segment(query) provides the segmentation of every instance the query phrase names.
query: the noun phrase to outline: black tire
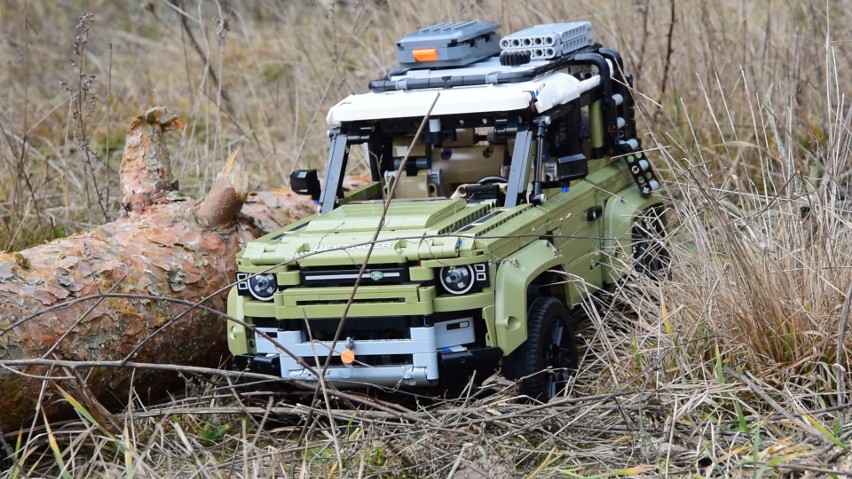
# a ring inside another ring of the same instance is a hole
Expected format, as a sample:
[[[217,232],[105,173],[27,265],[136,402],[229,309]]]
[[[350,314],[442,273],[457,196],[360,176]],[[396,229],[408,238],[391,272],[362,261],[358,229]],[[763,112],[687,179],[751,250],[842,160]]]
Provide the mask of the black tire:
[[[634,219],[632,230],[632,254],[635,269],[638,273],[656,279],[666,275],[671,261],[670,254],[666,245],[666,232],[661,207],[647,209],[641,216]]]
[[[503,360],[503,372],[508,379],[521,379],[520,390],[522,394],[534,399],[546,402],[555,396],[563,389],[571,375],[577,371],[577,351],[571,314],[559,300],[553,297],[543,296],[536,299],[529,308],[527,320],[527,340]]]
[[[233,381],[232,388],[247,400],[254,399],[260,399],[264,405],[269,397],[282,396],[296,390],[294,387],[284,384],[275,376],[270,375],[267,379],[260,379],[256,377],[251,377],[237,376]],[[239,373],[251,372],[249,366],[244,369],[239,366],[234,358],[232,357],[229,370]]]

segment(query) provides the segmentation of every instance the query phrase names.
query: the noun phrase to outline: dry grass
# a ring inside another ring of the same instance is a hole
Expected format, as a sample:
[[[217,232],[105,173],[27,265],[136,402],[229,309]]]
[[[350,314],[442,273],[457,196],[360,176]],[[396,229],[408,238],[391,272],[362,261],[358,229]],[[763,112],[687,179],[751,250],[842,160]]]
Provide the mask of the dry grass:
[[[370,2],[332,8],[298,2],[146,3],[124,7],[105,1],[87,2],[94,18],[79,25],[80,7],[50,2],[0,4],[0,81],[5,87],[0,106],[0,247],[14,250],[99,223],[117,214],[117,170],[127,119],[152,104],[167,104],[187,120],[188,128],[174,143],[175,172],[187,193],[201,193],[233,148],[245,152],[256,189],[276,188],[295,164],[321,166],[326,153],[324,111],[345,94],[358,91],[394,64],[392,41],[421,24],[460,18],[496,19],[509,31],[538,22],[579,18],[592,19],[596,39],[621,51],[636,77],[645,144],[667,178],[674,220],[672,277],[654,283],[638,278],[595,309],[581,334],[585,342],[583,368],[563,399],[534,409],[513,399],[513,387],[499,378],[490,379],[491,395],[446,401],[386,394],[363,401],[345,397],[312,412],[282,396],[264,405],[246,405],[229,390],[225,378],[193,380],[185,398],[154,408],[135,401],[110,427],[86,418],[41,428],[6,437],[9,470],[0,477],[50,476],[281,477],[452,476],[456,477],[783,476],[825,477],[830,468],[852,476],[848,417],[850,289],[852,285],[852,111],[848,106],[852,6],[845,2],[651,0],[517,3],[497,0],[465,4],[439,0],[428,2]]]

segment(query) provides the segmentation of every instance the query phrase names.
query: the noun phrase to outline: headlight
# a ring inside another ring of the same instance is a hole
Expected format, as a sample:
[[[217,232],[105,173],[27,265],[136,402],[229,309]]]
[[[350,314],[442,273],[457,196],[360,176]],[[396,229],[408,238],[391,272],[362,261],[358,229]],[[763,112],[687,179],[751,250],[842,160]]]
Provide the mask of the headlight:
[[[262,301],[270,301],[273,295],[278,289],[277,280],[275,274],[269,273],[257,274],[253,276],[247,273],[237,273],[237,288],[239,293],[243,293],[247,292],[256,299]]]
[[[460,266],[448,266],[442,267],[439,273],[439,279],[442,287],[448,292],[455,295],[461,295],[470,291],[474,284],[474,271],[472,265],[462,265]]]
[[[444,291],[454,295],[463,295],[473,290],[478,291],[490,285],[487,262],[454,266],[446,266],[441,268],[438,273],[440,284]]]
[[[252,296],[261,301],[268,301],[272,299],[272,295],[278,290],[277,281],[275,275],[270,273],[260,274],[254,276],[249,279],[249,290]]]

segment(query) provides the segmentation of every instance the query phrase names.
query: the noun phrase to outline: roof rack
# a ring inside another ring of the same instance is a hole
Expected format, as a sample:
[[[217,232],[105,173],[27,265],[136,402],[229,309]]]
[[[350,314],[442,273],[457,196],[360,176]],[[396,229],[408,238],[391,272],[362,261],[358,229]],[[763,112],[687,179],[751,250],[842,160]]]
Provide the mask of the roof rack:
[[[421,29],[404,37],[397,43],[400,66],[392,70],[382,79],[371,81],[369,87],[372,92],[381,92],[511,83],[527,81],[549,71],[560,69],[575,63],[576,56],[595,52],[599,45],[593,44],[591,34],[591,23],[587,21],[542,24],[513,33],[501,39],[496,32],[500,25],[493,22],[467,22],[441,23]],[[485,59],[500,53],[500,65],[518,68],[534,60],[539,64],[515,69],[476,74],[469,71],[451,75],[440,74],[412,77],[404,76],[409,70],[416,69],[462,67]],[[398,76],[403,78],[391,79]]]
[[[603,101],[604,128],[604,146],[596,157],[606,154],[616,154],[632,151],[633,147],[619,143],[618,133],[621,128],[618,123],[617,104],[613,95],[621,84],[632,85],[632,80],[623,74],[621,56],[615,51],[595,43],[549,61],[539,61],[534,64],[525,65],[521,68],[502,66],[502,70],[481,74],[463,74],[475,69],[463,69],[459,75],[405,76],[405,71],[392,71],[383,79],[371,81],[369,85],[371,91],[375,93],[431,89],[446,89],[455,87],[517,83],[533,80],[543,74],[573,66],[590,66],[596,69],[600,79],[599,91],[595,95]],[[623,98],[622,92],[617,96]]]
[[[518,71],[497,71],[485,74],[473,74],[451,75],[432,77],[391,79],[392,75],[401,74],[397,71],[392,71],[384,79],[374,80],[369,83],[370,90],[374,92],[382,92],[454,87],[512,83],[527,81],[545,73],[577,64],[588,64],[592,63],[598,66],[598,62],[589,60],[588,55],[595,53],[595,46],[593,45],[541,65]],[[599,69],[602,76],[609,76],[609,68],[604,62]]]

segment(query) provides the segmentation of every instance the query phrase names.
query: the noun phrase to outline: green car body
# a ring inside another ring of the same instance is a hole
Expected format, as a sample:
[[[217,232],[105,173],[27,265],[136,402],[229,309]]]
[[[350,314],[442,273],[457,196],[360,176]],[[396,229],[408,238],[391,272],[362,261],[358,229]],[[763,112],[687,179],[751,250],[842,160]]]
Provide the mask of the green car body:
[[[656,178],[636,139],[632,98],[617,54],[593,44],[551,69],[499,64],[493,57],[460,68],[432,69],[432,77],[471,76],[489,66],[518,81],[475,84],[461,88],[402,85],[399,80],[430,76],[413,68],[370,84],[372,92],[346,98],[328,114],[332,130],[328,167],[322,192],[315,183],[302,189],[316,197],[320,212],[255,240],[237,255],[238,283],[228,296],[228,345],[239,367],[295,381],[316,382],[320,373],[328,381],[344,385],[425,386],[456,383],[493,370],[526,348],[536,354],[529,335],[542,342],[539,325],[531,334],[530,315],[537,298],[545,297],[570,311],[590,295],[620,281],[637,260],[637,224],[650,212],[655,212],[656,230],[665,229],[664,202],[656,191]],[[365,145],[374,181],[344,194],[340,186],[353,145]],[[574,344],[571,328],[557,332],[557,342]],[[513,377],[531,373],[528,366],[513,367]],[[494,100],[480,101],[475,96],[487,90]],[[403,103],[411,108],[384,114]],[[391,183],[399,183],[390,200]],[[545,362],[532,368],[559,366]],[[420,126],[425,131],[413,141]]]

